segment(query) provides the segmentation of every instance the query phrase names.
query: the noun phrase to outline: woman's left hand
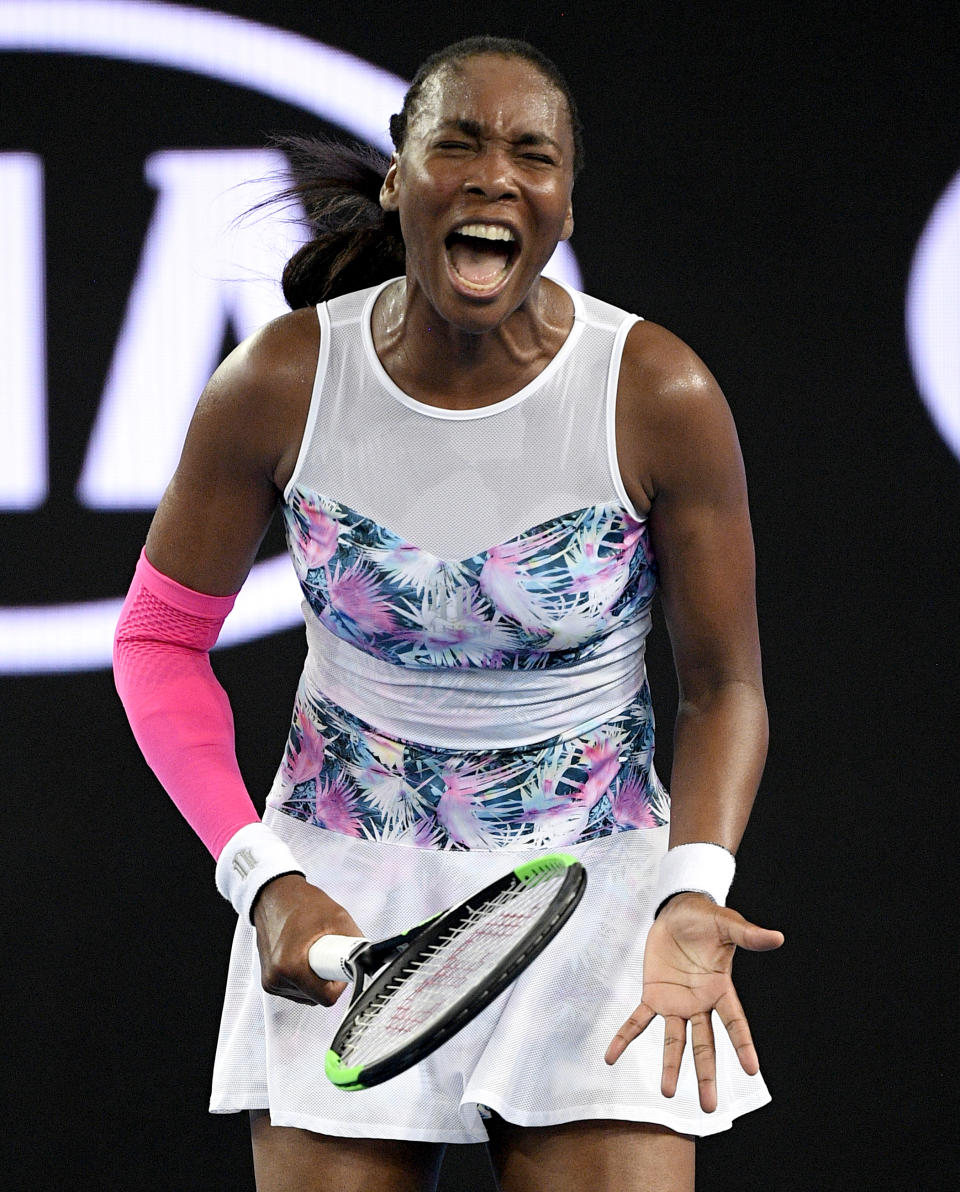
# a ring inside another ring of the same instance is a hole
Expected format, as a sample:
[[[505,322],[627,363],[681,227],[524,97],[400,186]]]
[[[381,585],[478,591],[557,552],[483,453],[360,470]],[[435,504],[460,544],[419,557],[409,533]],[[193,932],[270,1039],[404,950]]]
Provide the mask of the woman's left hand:
[[[733,1044],[744,1071],[753,1076],[760,1070],[746,1017],[733,985],[731,974],[733,956],[737,945],[756,952],[778,948],[785,941],[781,932],[757,927],[731,908],[719,907],[702,894],[684,893],[672,897],[652,925],[646,941],[642,1001],[611,1041],[604,1059],[611,1065],[658,1014],[666,1020],[661,1090],[665,1097],[674,1096],[689,1023],[701,1108],[708,1113],[717,1108],[716,1059],[711,1012],[716,1010]]]

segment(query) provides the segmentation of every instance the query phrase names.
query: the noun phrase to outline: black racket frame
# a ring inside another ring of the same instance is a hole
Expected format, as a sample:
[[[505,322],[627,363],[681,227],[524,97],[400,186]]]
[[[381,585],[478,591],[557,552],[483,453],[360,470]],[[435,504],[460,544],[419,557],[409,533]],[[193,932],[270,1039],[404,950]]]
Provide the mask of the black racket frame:
[[[368,1088],[387,1080],[419,1062],[451,1038],[496,998],[547,946],[576,909],[586,888],[587,874],[581,862],[574,862],[567,867],[563,880],[541,918],[525,937],[506,954],[484,987],[470,990],[451,1004],[429,1034],[402,1045],[395,1051],[361,1068],[355,1084],[346,1088]],[[356,979],[354,994],[343,1021],[330,1045],[330,1050],[339,1055],[358,1015],[371,1004],[400,971],[482,903],[490,900],[522,880],[512,871],[461,903],[409,932],[379,942],[355,959]],[[363,982],[393,952],[398,953],[365,989]]]

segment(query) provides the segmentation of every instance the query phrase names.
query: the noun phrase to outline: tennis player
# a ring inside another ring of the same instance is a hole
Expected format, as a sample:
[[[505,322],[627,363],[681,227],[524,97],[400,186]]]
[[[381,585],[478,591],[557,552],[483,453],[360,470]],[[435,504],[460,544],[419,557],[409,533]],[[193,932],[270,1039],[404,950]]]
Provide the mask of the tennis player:
[[[444,49],[424,63],[391,125],[392,159],[320,143],[295,145],[295,192],[306,204],[316,235],[287,265],[283,287],[292,310],[232,351],[202,393],[177,470],[154,518],[116,633],[116,683],[146,758],[215,858],[217,886],[239,912],[210,1105],[215,1112],[250,1110],[259,1191],[434,1188],[445,1143],[488,1141],[499,1184],[508,1192],[692,1189],[695,1141],[770,1099],[730,973],[735,948],[775,949],[783,936],[752,924],[724,904],[766,755],[767,729],[755,611],[753,548],[740,452],[728,405],[702,361],[667,330],[543,277],[544,265],[573,228],[572,191],[583,153],[576,106],[558,69],[527,43],[479,37]],[[567,927],[520,979],[456,1037],[407,1073],[365,1092],[342,1092],[322,1075],[343,985],[319,980],[306,963],[309,945],[326,933],[386,936],[419,922],[530,857],[563,848],[589,871],[588,891]],[[278,504],[303,595],[308,649],[283,757],[261,821],[236,765],[230,707],[207,658]],[[670,798],[654,771],[654,725],[643,651],[657,589],[667,617],[680,691]]]

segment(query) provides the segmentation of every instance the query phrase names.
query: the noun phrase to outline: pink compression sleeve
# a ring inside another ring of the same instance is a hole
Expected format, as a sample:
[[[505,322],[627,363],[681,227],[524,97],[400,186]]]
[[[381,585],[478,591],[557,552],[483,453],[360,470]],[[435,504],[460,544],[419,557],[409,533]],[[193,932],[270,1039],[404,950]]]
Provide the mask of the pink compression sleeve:
[[[215,859],[237,830],[260,819],[244,784],[235,755],[233,717],[227,697],[212,671],[208,654],[236,597],[218,597],[195,592],[157,571],[142,552],[116,628],[114,644],[114,678],[136,740],[151,768]]]

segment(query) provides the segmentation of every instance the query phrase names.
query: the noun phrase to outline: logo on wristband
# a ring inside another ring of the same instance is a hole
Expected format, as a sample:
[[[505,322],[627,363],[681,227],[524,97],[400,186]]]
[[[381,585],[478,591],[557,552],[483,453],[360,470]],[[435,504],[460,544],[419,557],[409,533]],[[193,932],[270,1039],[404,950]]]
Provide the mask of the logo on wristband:
[[[258,859],[250,847],[245,847],[238,850],[233,859],[232,863],[232,867],[241,880],[245,879],[258,863]]]

